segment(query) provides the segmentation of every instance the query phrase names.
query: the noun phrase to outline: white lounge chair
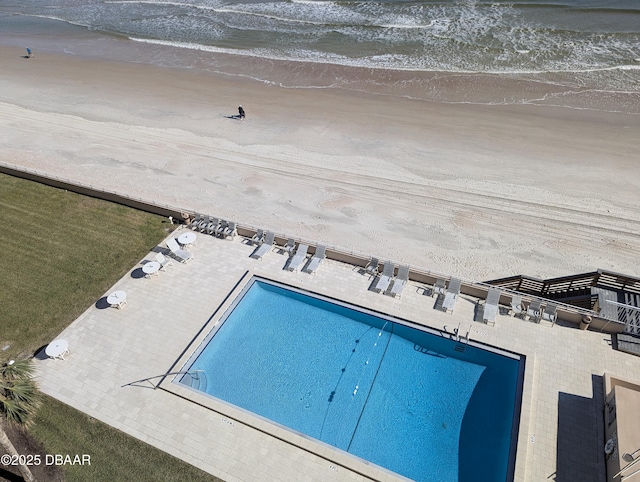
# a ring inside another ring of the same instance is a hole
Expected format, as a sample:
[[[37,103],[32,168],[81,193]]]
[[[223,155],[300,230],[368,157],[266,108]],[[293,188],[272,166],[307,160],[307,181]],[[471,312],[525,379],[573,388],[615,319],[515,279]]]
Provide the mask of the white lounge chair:
[[[377,276],[379,272],[379,265],[380,263],[378,259],[372,257],[370,261],[365,267],[365,273],[371,276]]]
[[[204,216],[196,212],[192,221],[190,225],[189,224],[190,229],[195,230],[199,228],[200,223],[204,220]]]
[[[539,323],[541,315],[541,300],[532,300],[527,308],[526,316],[530,320]]]
[[[401,297],[402,292],[405,286],[408,281],[409,273],[409,266],[400,266],[398,269],[398,273],[393,283],[392,290],[391,288],[390,295],[393,297]]]
[[[229,222],[222,232],[221,236],[225,238],[229,237],[234,238],[237,233],[237,224],[234,222]]]
[[[514,317],[518,316],[522,316],[525,312],[522,301],[522,297],[517,295],[513,295],[510,304],[510,312]]]
[[[210,222],[208,224],[206,229],[208,234],[213,235],[215,234],[219,226],[220,222],[218,218],[216,217],[211,217],[209,218]]]
[[[166,241],[168,247],[176,258],[177,258],[182,262],[186,263],[188,260],[193,258],[193,254],[192,254],[187,251],[180,248],[177,242],[174,238],[171,238]]]
[[[261,260],[264,255],[271,250],[275,240],[275,234],[272,232],[267,232],[264,240],[256,250],[252,253],[250,257]]]
[[[557,319],[557,305],[556,305],[552,303],[547,303],[542,313],[542,319],[548,321],[550,321],[554,325]]]
[[[483,314],[483,322],[495,324],[496,318],[498,313],[500,296],[501,296],[501,290],[494,288],[490,288],[487,294],[486,300],[484,305]]]
[[[224,232],[228,226],[229,224],[227,221],[221,220],[218,226],[213,234],[218,237],[224,237]]]
[[[289,238],[287,241],[286,245],[281,248],[282,253],[287,253],[290,257],[293,252],[295,248],[295,241],[293,238]]]
[[[388,261],[384,264],[383,271],[374,289],[378,292],[385,292],[388,288],[390,284],[394,274],[395,268],[395,264]]]
[[[438,278],[435,283],[432,290],[431,296],[433,297],[437,295],[444,295],[446,291],[446,283],[445,279],[439,278]]]
[[[306,258],[308,247],[308,245],[304,244],[298,244],[298,246],[295,253],[291,259],[287,268],[290,271],[297,271]]]
[[[313,255],[308,264],[303,270],[311,274],[315,274],[316,271],[325,257],[326,257],[326,247],[322,245],[318,245],[316,248],[315,254]]]
[[[461,284],[461,280],[455,278],[451,278],[445,293],[445,297],[442,306],[443,311],[447,312],[449,311],[453,312],[456,302],[460,292]]]
[[[209,216],[209,217],[202,216],[202,218],[197,228],[201,233],[204,233],[207,229],[208,225],[212,222],[213,218]]]
[[[162,253],[157,253],[155,257],[156,261],[161,264],[160,265],[160,269],[166,271],[165,267],[168,265],[172,265],[173,264],[170,258],[165,257]]]
[[[258,229],[256,233],[251,239],[251,243],[254,244],[260,245],[263,243],[264,235],[264,230],[260,229]]]

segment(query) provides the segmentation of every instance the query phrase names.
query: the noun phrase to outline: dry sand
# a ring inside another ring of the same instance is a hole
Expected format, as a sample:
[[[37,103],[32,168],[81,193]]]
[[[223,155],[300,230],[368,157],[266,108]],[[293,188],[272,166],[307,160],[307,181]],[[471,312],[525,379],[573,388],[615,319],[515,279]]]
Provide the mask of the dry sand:
[[[604,268],[640,277],[640,161],[640,116],[531,106],[493,106],[445,104],[330,89],[287,89],[200,72],[47,54],[26,60],[17,49],[2,47],[0,53],[3,71],[0,81],[0,161],[68,179],[298,237],[473,280],[484,280],[517,274],[548,278]],[[248,115],[244,123],[232,119],[240,102]]]

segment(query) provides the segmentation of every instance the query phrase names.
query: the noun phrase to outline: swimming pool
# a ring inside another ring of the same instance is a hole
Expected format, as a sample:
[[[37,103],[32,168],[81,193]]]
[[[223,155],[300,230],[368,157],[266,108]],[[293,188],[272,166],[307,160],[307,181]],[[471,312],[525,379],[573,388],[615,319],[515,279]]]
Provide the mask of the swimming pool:
[[[179,379],[182,383],[404,476],[419,481],[503,481],[512,480],[525,359],[519,355],[462,344],[440,333],[419,330],[402,321],[369,313],[341,303],[254,278],[245,288],[217,325],[181,370],[191,373]]]

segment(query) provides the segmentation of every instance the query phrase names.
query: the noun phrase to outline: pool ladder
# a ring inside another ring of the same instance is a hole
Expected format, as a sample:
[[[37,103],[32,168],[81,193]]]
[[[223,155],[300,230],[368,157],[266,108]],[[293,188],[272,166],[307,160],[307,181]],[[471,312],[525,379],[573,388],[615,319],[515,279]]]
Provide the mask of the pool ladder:
[[[456,340],[457,342],[454,348],[456,352],[464,353],[465,352],[469,342],[470,338],[470,330],[471,328],[469,327],[466,334],[464,343],[461,343],[460,327],[460,323],[458,327],[456,330]]]

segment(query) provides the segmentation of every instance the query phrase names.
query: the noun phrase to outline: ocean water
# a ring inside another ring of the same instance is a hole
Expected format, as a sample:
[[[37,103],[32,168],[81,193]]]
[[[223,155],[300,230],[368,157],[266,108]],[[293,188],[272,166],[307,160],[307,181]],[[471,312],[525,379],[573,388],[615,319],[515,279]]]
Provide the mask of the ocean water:
[[[338,87],[453,102],[566,104],[574,107],[637,112],[640,86],[640,3],[636,0],[563,0],[509,1],[441,0],[437,1],[391,0],[277,0],[61,0],[53,4],[35,0],[0,5],[0,36],[60,34],[68,26],[67,53],[117,54],[133,61],[145,61],[168,66],[197,68],[250,77],[288,87]],[[110,47],[100,47],[96,39],[111,40]],[[96,42],[87,42],[88,33]],[[81,51],[90,46],[94,51]]]

